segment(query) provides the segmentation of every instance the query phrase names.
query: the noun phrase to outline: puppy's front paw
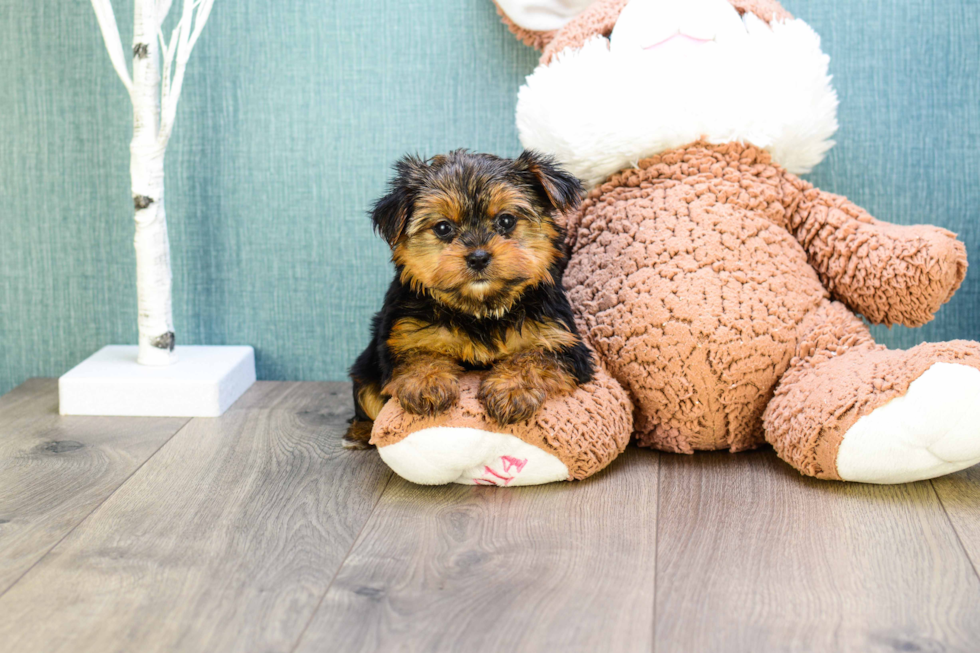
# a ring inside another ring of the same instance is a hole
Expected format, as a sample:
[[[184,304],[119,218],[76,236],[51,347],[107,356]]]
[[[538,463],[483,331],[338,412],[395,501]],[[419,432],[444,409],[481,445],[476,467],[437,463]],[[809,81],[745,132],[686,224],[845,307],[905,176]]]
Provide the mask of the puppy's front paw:
[[[376,447],[367,442],[360,440],[351,439],[346,436],[342,437],[342,448],[349,450],[366,450],[373,449]]]
[[[546,398],[546,393],[543,389],[529,385],[522,378],[496,376],[491,374],[482,381],[478,394],[478,399],[484,407],[488,415],[503,425],[524,421],[533,417]]]
[[[455,375],[449,372],[435,372],[424,375],[402,375],[392,380],[385,389],[385,393],[395,396],[405,411],[414,414],[430,416],[434,416],[446,411],[455,404],[459,396],[459,385]]]
[[[351,450],[363,450],[375,448],[369,443],[374,422],[354,419],[351,422],[348,430],[342,439],[342,444],[343,448]]]

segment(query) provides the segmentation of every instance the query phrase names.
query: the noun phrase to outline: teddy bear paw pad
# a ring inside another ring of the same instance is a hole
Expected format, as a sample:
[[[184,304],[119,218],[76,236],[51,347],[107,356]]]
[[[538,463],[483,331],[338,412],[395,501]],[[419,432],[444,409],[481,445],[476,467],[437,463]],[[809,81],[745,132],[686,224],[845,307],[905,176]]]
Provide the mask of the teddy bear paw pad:
[[[961,470],[980,462],[980,369],[961,364],[935,363],[910,385],[905,395],[895,398],[857,421],[845,434],[837,455],[838,474],[843,480],[873,483],[901,483],[933,478]]]
[[[473,428],[453,427],[434,427],[416,431],[398,442],[378,449],[383,461],[403,478],[416,484],[437,485],[450,483],[503,486],[533,485],[568,480],[570,475],[567,466],[556,457],[511,435]]]

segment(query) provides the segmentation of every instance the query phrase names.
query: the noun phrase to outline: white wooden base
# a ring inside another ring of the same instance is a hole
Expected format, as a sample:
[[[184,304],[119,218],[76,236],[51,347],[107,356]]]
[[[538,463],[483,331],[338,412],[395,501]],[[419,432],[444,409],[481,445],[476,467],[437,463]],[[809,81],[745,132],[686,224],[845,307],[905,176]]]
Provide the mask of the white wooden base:
[[[103,348],[59,378],[59,410],[62,415],[210,417],[221,416],[256,380],[254,350],[248,346],[179,346],[177,363],[166,366],[147,366],[136,363],[138,347],[111,345]]]

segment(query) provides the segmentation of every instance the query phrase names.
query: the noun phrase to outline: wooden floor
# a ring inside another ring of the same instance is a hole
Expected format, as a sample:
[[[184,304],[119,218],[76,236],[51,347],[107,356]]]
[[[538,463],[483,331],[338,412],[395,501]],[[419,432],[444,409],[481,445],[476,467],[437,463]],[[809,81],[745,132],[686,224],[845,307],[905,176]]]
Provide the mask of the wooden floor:
[[[0,399],[0,652],[303,651],[679,651],[980,651],[980,467],[933,482],[884,487],[829,483],[803,478],[768,452],[673,456],[631,448],[606,471],[586,482],[524,488],[416,487],[391,474],[375,453],[342,450],[339,439],[351,410],[347,384],[259,382],[221,419],[58,417],[55,381],[33,379]]]

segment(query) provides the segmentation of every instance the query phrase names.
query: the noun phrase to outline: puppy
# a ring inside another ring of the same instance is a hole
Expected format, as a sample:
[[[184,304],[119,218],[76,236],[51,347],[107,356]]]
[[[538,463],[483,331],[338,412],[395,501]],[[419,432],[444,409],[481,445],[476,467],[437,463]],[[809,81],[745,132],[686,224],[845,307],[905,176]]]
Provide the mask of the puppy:
[[[583,192],[577,179],[557,167],[549,158],[527,151],[514,160],[459,150],[424,161],[410,155],[397,162],[388,194],[377,202],[371,214],[375,228],[391,247],[396,273],[373,324],[371,342],[350,369],[356,410],[344,442],[350,448],[367,448],[373,422],[387,400],[394,396],[409,413],[432,416],[449,409],[459,398],[458,376],[467,370],[487,370],[477,395],[488,415],[503,425],[530,419],[547,397],[568,392],[593,378],[593,362],[574,325],[571,308],[561,285],[567,258],[564,230],[555,217],[578,206]]]

